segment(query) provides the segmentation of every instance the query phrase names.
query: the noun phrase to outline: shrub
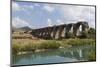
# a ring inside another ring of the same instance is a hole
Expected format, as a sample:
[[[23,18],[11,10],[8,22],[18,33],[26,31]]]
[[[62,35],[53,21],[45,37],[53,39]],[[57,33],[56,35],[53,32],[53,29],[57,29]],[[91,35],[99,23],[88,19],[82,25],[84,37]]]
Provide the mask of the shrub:
[[[88,32],[81,32],[81,36],[80,34],[79,38],[88,38]]]
[[[60,43],[59,43],[55,41],[46,41],[48,42],[44,42],[40,44],[39,48],[42,49],[56,49],[60,47]]]
[[[89,34],[95,34],[96,30],[94,28],[90,28],[88,31]]]
[[[22,41],[15,39],[13,42],[12,48],[13,54],[16,54],[20,52],[32,51],[33,52],[37,49],[56,49],[60,47],[60,43],[56,42],[58,41],[52,40],[48,40],[44,41],[37,43],[39,42],[34,43],[33,41],[26,40],[28,41],[20,40]]]
[[[16,45],[18,44],[13,44],[12,48],[12,52],[13,54],[17,54],[20,50],[20,46]]]
[[[56,49],[60,47],[67,47],[71,45],[74,46],[87,45],[95,45],[95,40],[93,39],[78,39],[74,38],[76,39],[71,39],[59,40],[61,41],[57,40],[44,40],[36,42],[32,41],[34,40],[31,40],[27,39],[29,40],[23,39],[24,40],[20,39],[21,40],[17,39],[19,40],[15,39],[13,41],[12,46],[12,50],[13,54],[17,54],[19,52],[32,51],[33,52],[37,49]]]
[[[91,61],[95,61],[96,59],[96,52],[92,50],[93,51],[91,51],[87,54],[88,56],[88,60]]]
[[[73,46],[82,45],[95,45],[95,40],[91,39],[72,39],[68,41],[68,44]]]
[[[74,34],[70,32],[67,32],[66,34],[66,38],[75,38]]]
[[[96,37],[96,30],[94,28],[90,28],[88,32],[89,35],[88,38],[92,38],[95,39]]]

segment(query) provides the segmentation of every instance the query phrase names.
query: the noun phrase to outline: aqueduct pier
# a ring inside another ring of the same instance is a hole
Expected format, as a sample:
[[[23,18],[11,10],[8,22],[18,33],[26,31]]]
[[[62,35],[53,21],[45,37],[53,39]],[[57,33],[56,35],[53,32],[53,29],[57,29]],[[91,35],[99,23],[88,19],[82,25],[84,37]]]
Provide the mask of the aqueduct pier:
[[[66,34],[69,33],[73,33],[74,36],[78,36],[81,35],[81,32],[87,32],[89,28],[88,22],[84,21],[80,21],[76,23],[64,24],[50,27],[46,27],[37,29],[33,29],[31,33],[31,34],[35,37],[46,39],[57,39],[66,38]]]

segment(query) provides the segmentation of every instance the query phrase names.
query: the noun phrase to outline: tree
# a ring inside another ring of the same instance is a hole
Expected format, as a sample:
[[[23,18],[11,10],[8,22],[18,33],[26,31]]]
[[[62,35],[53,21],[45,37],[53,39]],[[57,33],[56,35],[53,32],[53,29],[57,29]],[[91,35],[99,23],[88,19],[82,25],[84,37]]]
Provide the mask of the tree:
[[[80,34],[79,38],[88,38],[88,32],[83,31],[82,33],[81,31],[81,36]]]
[[[96,35],[96,30],[94,28],[90,28],[88,31],[89,37],[87,38],[91,38],[95,39]]]
[[[70,32],[67,32],[66,34],[66,38],[75,38],[74,34]]]
[[[95,30],[96,31],[94,28],[90,28],[88,32],[90,34],[95,34]]]

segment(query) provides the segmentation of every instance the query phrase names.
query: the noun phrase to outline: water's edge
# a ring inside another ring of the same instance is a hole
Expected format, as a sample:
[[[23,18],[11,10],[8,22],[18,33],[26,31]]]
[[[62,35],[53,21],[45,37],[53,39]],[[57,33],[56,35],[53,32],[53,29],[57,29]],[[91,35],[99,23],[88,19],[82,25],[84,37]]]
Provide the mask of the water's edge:
[[[95,51],[95,47],[91,46],[81,46],[77,47],[73,47],[67,48],[63,48],[52,50],[42,51],[41,53],[41,51],[33,53],[29,53],[18,55],[14,55],[12,61],[13,59],[13,65],[19,65],[34,64],[39,64],[54,63],[58,63],[67,62],[65,63],[74,62],[87,61],[91,61],[89,60],[88,60],[88,56],[86,55],[88,55],[90,51]]]

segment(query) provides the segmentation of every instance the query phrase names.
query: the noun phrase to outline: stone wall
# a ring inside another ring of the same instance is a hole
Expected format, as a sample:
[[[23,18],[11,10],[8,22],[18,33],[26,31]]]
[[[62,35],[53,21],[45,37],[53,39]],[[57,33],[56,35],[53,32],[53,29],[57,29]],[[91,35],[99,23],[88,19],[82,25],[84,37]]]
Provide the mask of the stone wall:
[[[31,34],[35,37],[46,39],[57,39],[66,38],[66,33],[70,33],[69,32],[73,34],[73,35],[77,37],[77,36],[81,35],[81,32],[87,32],[89,28],[89,26],[87,22],[83,21],[78,21],[80,22],[74,23],[66,24],[49,27],[46,27],[32,30]]]

